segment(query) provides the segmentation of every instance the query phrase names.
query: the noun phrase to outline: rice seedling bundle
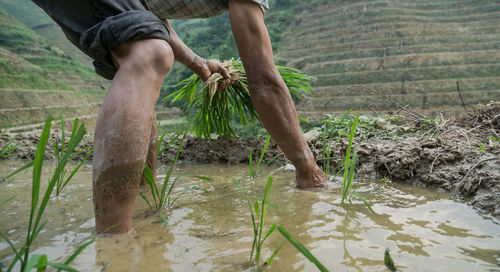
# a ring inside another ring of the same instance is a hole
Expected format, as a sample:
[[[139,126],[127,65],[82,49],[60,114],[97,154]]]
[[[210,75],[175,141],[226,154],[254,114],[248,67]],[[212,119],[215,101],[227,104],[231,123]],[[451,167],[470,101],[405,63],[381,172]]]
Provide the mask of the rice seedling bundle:
[[[195,74],[177,84],[182,87],[163,99],[171,102],[182,101],[188,110],[188,119],[190,118],[190,114],[194,114],[193,121],[193,130],[196,135],[210,138],[210,134],[214,132],[220,135],[231,136],[235,135],[231,125],[231,121],[235,120],[244,125],[252,124],[259,118],[250,98],[245,70],[241,61],[233,59],[223,63],[231,77],[231,84],[221,91],[219,87],[226,79],[219,73],[213,73],[209,79],[203,84],[200,78]],[[301,100],[303,92],[310,94],[311,87],[309,82],[313,77],[305,75],[301,71],[294,68],[282,66],[277,66],[278,70],[289,90],[292,96]]]

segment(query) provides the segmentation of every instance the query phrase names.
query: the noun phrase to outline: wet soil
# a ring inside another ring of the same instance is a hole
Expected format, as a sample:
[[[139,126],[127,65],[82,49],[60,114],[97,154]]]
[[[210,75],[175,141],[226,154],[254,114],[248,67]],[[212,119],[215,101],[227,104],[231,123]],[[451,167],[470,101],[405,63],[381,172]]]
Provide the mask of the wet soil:
[[[480,118],[479,114],[468,120],[457,122],[444,119],[429,127],[418,120],[413,120],[410,131],[396,137],[375,137],[355,140],[358,157],[356,177],[358,181],[369,180],[379,180],[387,182],[398,182],[409,183],[420,187],[433,188],[451,193],[473,206],[500,219],[500,143],[497,139],[500,132],[498,113],[493,112],[493,118]],[[180,161],[199,163],[247,164],[249,155],[252,150],[256,161],[265,142],[264,136],[246,139],[238,138],[220,137],[216,139],[204,139],[193,136],[187,136],[183,149],[179,157]],[[10,158],[29,159],[34,157],[40,132],[25,132],[17,135],[14,142],[21,146]],[[314,130],[304,135],[320,166],[326,161],[323,155],[323,141],[318,132]],[[347,138],[336,141],[332,140],[330,165],[334,167],[342,163],[348,143]],[[179,139],[158,157],[161,164],[169,163],[174,159]],[[272,141],[263,160],[269,160],[282,151]],[[60,132],[54,132],[49,141],[47,159],[54,159],[51,146],[60,136]],[[80,149],[94,144],[90,134],[80,143]],[[290,162],[282,155],[274,164],[285,166]],[[0,141],[0,147],[16,135],[7,134]],[[83,158],[86,152],[82,152],[78,157]]]

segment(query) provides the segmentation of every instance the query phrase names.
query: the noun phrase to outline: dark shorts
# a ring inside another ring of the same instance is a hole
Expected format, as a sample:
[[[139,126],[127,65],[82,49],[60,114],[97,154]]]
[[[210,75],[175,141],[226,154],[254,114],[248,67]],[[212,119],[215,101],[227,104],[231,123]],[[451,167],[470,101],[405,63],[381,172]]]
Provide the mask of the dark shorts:
[[[111,50],[128,41],[147,39],[162,39],[169,42],[169,33],[166,27],[160,19],[148,10],[144,3],[140,0],[34,0],[32,1],[46,11],[60,26],[68,39],[82,51],[95,60],[94,65],[96,73],[108,79],[112,79],[117,71],[111,58],[110,51]]]

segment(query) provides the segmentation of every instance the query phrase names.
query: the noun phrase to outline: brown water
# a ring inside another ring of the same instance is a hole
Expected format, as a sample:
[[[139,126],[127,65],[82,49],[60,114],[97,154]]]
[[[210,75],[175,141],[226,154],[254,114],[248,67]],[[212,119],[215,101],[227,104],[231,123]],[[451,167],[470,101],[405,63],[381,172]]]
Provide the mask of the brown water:
[[[267,173],[275,177],[269,200],[279,208],[268,208],[266,225],[281,224],[309,249],[330,271],[387,271],[383,263],[384,250],[388,247],[397,267],[403,271],[500,271],[500,223],[455,200],[445,194],[398,184],[387,184],[380,182],[364,183],[357,191],[368,199],[377,214],[372,214],[360,201],[340,205],[341,189],[336,188],[319,192],[297,190],[294,186],[294,174],[271,168]],[[130,234],[100,238],[86,249],[72,264],[81,271],[252,271],[255,267],[248,261],[252,240],[252,230],[247,204],[241,198],[232,180],[238,179],[252,200],[263,196],[266,177],[249,180],[247,167],[211,165],[178,165],[175,174],[192,174],[209,176],[216,179],[211,183],[184,178],[177,189],[187,188],[196,185],[211,192],[193,191],[180,197],[174,208],[163,212],[169,223],[166,227],[157,216],[150,214],[144,201],[138,196],[134,219],[134,229]],[[93,216],[90,166],[85,166],[64,190],[64,196],[51,199],[45,218],[49,221],[36,242],[34,253],[44,253],[53,261],[63,261],[82,243],[93,235]],[[23,241],[29,215],[31,172],[21,173],[11,184],[0,184],[0,203],[13,195],[17,197],[0,208],[0,231],[6,233],[18,245]],[[315,267],[290,244],[286,244],[267,271],[316,271]],[[266,241],[262,257],[267,258],[283,239],[277,231]],[[0,263],[9,264],[13,255],[5,241],[0,240]],[[20,166],[24,162],[0,161],[0,177]]]

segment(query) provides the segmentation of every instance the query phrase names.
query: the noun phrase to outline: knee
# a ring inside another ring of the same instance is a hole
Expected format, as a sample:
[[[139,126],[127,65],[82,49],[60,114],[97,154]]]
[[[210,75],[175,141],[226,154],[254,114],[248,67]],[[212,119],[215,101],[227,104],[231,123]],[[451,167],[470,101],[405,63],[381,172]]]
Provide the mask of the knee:
[[[163,78],[168,72],[173,65],[174,55],[170,46],[166,41],[158,39],[150,39],[146,40],[140,40],[127,43],[119,47],[119,50],[113,54],[117,60],[119,69],[128,69],[137,74],[144,74],[150,76],[157,76]]]

